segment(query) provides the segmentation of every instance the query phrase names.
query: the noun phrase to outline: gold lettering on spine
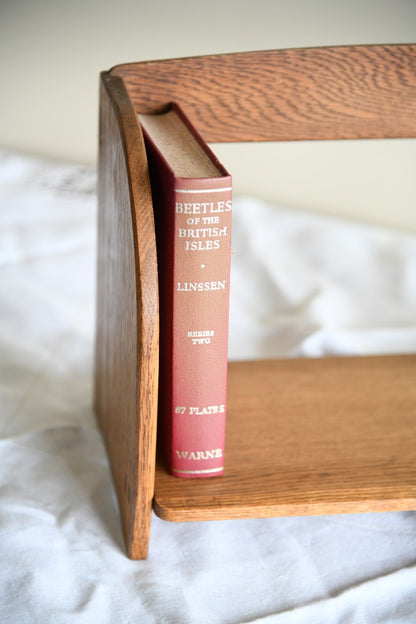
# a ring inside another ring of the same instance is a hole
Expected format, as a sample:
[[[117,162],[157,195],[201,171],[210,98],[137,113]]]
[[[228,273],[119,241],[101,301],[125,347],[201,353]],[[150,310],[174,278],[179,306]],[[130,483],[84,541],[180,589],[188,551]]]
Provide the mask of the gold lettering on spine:
[[[181,215],[181,225],[176,232],[179,239],[184,239],[184,247],[185,251],[192,252],[216,250],[220,249],[221,245],[221,240],[229,237],[229,225],[220,226],[221,215],[232,210],[232,199],[228,200],[220,200],[209,202],[175,202],[175,208],[176,214]],[[186,193],[191,191],[178,191]]]
[[[219,280],[221,281],[201,282],[177,282],[176,290],[183,292],[197,292],[219,290],[225,290],[226,288],[227,280]]]

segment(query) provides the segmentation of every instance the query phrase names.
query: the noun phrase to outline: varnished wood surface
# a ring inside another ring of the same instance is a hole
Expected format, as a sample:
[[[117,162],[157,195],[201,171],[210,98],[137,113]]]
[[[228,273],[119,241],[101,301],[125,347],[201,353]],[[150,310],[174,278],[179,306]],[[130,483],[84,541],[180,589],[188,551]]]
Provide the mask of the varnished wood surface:
[[[416,137],[416,45],[396,45],[281,50],[121,65],[102,75],[99,176],[99,238],[95,409],[107,444],[129,557],[147,557],[154,483],[158,357],[158,302],[155,239],[146,159],[136,113],[161,112],[170,101],[177,101],[208,142],[396,137]],[[228,421],[225,477],[202,480],[177,479],[167,474],[160,462],[156,468],[154,510],[162,517],[172,520],[194,520],[409,509],[416,509],[415,415],[415,357],[401,357],[271,361],[255,363],[233,363],[230,368]]]
[[[181,521],[400,510],[416,509],[416,472],[415,451],[416,429],[416,356],[389,356],[382,357],[306,359],[232,363],[229,372],[229,407],[227,415],[226,463],[224,476],[207,480],[182,480],[169,475],[160,461],[157,466],[154,507],[156,513],[164,519]]]
[[[149,538],[154,478],[157,401],[158,350],[158,301],[156,255],[153,216],[144,147],[135,114],[121,80],[103,74],[101,85],[99,172],[99,203],[95,404],[98,420],[104,435],[119,503],[124,534],[128,553],[131,558],[146,558]]]
[[[212,142],[329,139],[344,139],[416,136],[416,45],[400,45],[349,46],[253,52],[127,64],[114,67],[110,74],[122,77],[137,112],[150,113],[163,110],[169,101],[177,101],[206,140]]]

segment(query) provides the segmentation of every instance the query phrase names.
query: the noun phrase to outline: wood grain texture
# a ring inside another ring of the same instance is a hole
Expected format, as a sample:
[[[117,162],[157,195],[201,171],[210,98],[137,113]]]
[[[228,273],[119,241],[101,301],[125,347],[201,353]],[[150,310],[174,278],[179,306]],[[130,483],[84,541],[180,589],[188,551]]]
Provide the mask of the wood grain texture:
[[[158,357],[158,302],[156,252],[153,216],[144,147],[135,114],[121,80],[104,74],[101,78],[100,107],[98,259],[95,404],[98,420],[104,435],[120,509],[127,550],[130,558],[146,558],[149,538],[154,476],[156,428]]]
[[[127,64],[114,67],[110,74],[122,77],[137,112],[150,113],[164,110],[168,102],[177,101],[206,141],[215,142],[374,138],[383,137],[416,137],[416,45],[375,45],[371,46],[350,46],[253,52]]]
[[[163,111],[168,103],[177,100],[207,142],[396,137],[416,137],[416,45],[396,45],[282,50],[121,65],[102,75],[99,176],[99,235],[96,376],[96,408],[109,453],[129,557],[146,558],[149,538],[153,486],[155,512],[168,520],[196,520],[371,511],[416,509],[416,466],[414,450],[416,435],[415,356],[250,362],[231,364],[228,384],[229,402],[225,475],[217,479],[187,481],[170,476],[159,460],[154,485],[158,351],[158,303],[155,237],[146,157],[136,114]]]
[[[227,423],[226,463],[224,476],[204,482],[183,482],[169,475],[159,460],[156,472],[154,509],[159,516],[168,520],[204,520],[416,509],[416,467],[414,445],[416,437],[416,356],[307,359],[230,363]]]

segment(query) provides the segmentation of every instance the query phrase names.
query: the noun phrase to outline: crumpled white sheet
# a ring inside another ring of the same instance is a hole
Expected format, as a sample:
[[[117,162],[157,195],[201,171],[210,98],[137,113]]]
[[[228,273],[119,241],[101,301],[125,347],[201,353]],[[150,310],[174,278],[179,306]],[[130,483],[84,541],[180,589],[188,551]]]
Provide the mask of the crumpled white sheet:
[[[303,212],[296,212],[268,205],[253,199],[240,199],[234,209],[232,280],[230,357],[237,359],[255,357],[349,355],[414,353],[416,344],[416,234]]]
[[[95,172],[82,167],[48,162],[4,152],[0,156],[0,623],[153,624],[231,624],[257,622],[264,624],[414,624],[416,615],[416,512],[171,524],[153,517],[149,559],[132,563],[125,555],[117,507],[104,448],[91,409],[95,273]],[[231,358],[403,352],[416,351],[416,235],[279,208],[250,199],[235,201],[230,347]]]

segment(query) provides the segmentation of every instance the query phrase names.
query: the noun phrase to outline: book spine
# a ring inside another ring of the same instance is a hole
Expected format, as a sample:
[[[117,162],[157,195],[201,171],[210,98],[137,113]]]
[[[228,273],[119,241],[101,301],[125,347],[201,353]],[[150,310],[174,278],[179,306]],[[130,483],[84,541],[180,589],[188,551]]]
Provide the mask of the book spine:
[[[172,295],[172,362],[170,432],[167,451],[171,471],[176,477],[198,478],[222,475],[224,464],[227,376],[229,298],[232,199],[231,194],[231,181],[228,176],[224,178],[197,179],[175,179],[174,204]]]

